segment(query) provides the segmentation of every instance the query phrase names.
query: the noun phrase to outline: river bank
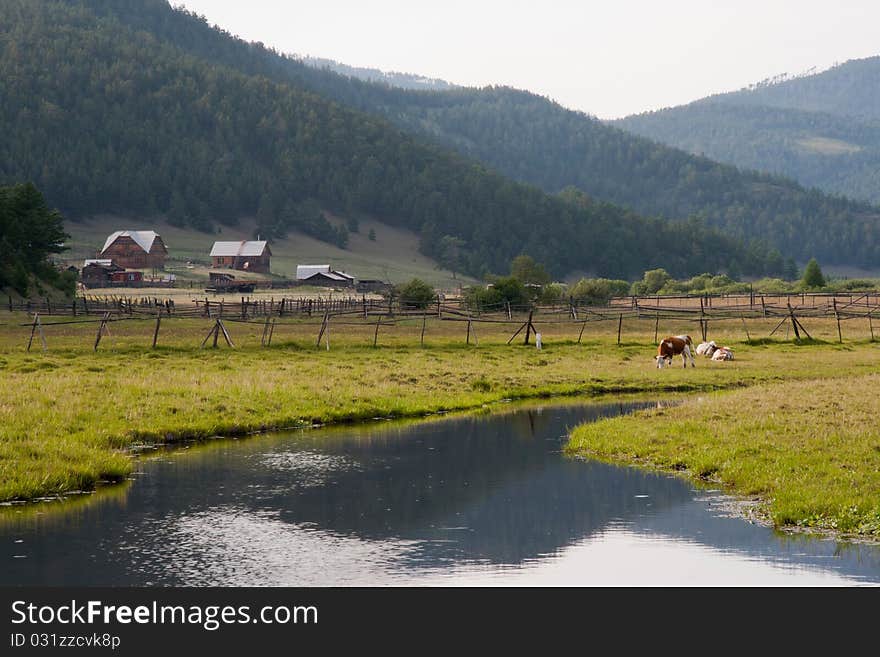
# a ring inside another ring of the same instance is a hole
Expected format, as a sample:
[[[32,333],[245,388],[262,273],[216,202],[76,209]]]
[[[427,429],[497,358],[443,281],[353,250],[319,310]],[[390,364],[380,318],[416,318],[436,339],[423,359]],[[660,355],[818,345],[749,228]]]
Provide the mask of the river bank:
[[[880,379],[877,373],[833,379],[816,379],[759,385],[743,390],[702,394],[690,397],[674,409],[653,409],[576,428],[566,449],[569,454],[660,470],[719,485],[727,492],[756,500],[745,508],[781,529],[823,532],[840,537],[880,538]]]

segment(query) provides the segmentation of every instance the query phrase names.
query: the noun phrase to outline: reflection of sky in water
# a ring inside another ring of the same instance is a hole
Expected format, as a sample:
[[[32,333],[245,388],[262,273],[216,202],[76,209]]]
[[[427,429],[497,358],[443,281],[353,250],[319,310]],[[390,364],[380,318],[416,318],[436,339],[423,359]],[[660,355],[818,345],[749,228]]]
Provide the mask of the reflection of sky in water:
[[[162,533],[169,544],[175,545],[171,554],[150,551],[161,544],[151,541],[144,545],[130,545],[133,558],[163,561],[180,584],[190,586],[326,586],[414,585],[469,586],[521,585],[534,586],[645,585],[803,585],[807,586],[852,584],[852,580],[818,567],[754,558],[740,552],[707,547],[695,541],[634,530],[625,525],[610,525],[606,530],[549,555],[540,555],[516,565],[500,565],[481,561],[433,564],[413,569],[399,566],[424,545],[414,541],[366,541],[353,537],[336,535],[314,527],[289,525],[268,514],[255,514],[243,509],[218,510],[184,518]],[[464,528],[443,528],[449,531],[468,531]]]
[[[339,586],[400,585],[668,585],[811,585],[880,582],[880,546],[785,536],[728,515],[717,493],[695,490],[685,481],[638,470],[564,458],[560,453],[567,430],[583,420],[627,411],[626,404],[552,407],[501,415],[458,418],[420,424],[382,424],[293,433],[217,443],[169,453],[147,462],[128,490],[65,505],[69,512],[16,509],[0,518],[0,584]]]

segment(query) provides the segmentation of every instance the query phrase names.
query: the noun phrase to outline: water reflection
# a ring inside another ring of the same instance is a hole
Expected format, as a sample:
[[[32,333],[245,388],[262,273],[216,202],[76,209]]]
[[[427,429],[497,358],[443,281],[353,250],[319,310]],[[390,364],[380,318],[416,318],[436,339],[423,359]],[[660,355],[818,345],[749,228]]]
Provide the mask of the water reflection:
[[[211,444],[169,453],[143,463],[143,470],[124,494],[96,495],[66,513],[13,509],[0,513],[0,584],[181,585],[574,584],[831,584],[880,581],[880,548],[864,544],[846,547],[833,541],[786,537],[717,512],[718,495],[693,489],[687,482],[631,469],[566,459],[560,454],[568,429],[582,421],[621,413],[646,404],[557,405],[484,417],[466,417],[415,424],[385,424],[285,434]]]

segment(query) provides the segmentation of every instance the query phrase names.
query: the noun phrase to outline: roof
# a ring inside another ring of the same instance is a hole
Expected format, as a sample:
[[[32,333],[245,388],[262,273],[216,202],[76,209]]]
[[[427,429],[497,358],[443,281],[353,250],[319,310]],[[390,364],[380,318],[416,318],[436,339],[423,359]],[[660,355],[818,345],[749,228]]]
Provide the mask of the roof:
[[[210,255],[212,257],[236,256],[251,257],[255,257],[262,256],[266,249],[267,241],[218,241],[214,243]]]
[[[322,271],[320,272],[316,272],[309,276],[304,279],[297,279],[300,280],[309,280],[313,278],[320,277],[326,278],[335,281],[348,281],[352,278],[340,275],[336,272],[326,272]]]
[[[93,265],[105,267],[109,267],[113,266],[112,259],[86,259],[83,264],[84,268],[86,266]]]
[[[326,265],[298,265],[296,272],[296,280],[304,280],[318,273],[330,274],[330,264]]]
[[[148,231],[142,230],[138,231],[125,230],[112,233],[107,239],[102,249],[102,253],[108,249],[119,237],[129,237],[143,249],[145,253],[149,253],[155,240],[159,235],[154,231]]]

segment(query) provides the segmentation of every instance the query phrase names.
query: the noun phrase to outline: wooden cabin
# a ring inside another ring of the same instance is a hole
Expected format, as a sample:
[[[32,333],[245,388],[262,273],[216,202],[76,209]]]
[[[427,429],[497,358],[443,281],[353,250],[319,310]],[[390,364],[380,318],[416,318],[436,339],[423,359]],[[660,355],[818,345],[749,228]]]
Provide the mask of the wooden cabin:
[[[266,241],[219,241],[214,243],[210,255],[212,259],[212,268],[226,268],[266,274],[270,273],[270,265],[271,251]]]

